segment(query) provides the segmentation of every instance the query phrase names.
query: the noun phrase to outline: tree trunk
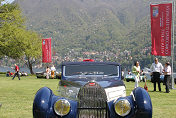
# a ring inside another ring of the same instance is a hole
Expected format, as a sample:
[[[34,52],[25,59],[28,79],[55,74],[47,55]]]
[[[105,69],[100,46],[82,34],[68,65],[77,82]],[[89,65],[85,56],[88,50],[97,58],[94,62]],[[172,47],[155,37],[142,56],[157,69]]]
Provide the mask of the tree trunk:
[[[33,74],[34,74],[31,62],[29,65],[30,73]]]
[[[34,74],[32,66],[32,62],[30,61],[30,57],[28,58],[27,56],[28,63],[27,61],[27,66],[29,69],[31,74]]]

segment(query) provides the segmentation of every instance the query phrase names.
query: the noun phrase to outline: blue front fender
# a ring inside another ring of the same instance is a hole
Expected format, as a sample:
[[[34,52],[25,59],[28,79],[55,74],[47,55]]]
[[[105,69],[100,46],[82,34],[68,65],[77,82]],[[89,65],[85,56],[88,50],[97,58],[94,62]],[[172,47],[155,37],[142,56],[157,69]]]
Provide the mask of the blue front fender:
[[[129,101],[131,108],[131,112],[126,116],[123,117],[126,118],[152,118],[152,104],[151,99],[147,91],[144,89],[140,87],[139,87],[135,89],[134,89],[131,95],[126,97],[121,97],[117,99],[127,99]],[[117,115],[114,109],[114,100],[109,102],[108,101],[108,105],[110,113],[110,118],[118,117],[116,118],[121,117]]]
[[[61,116],[57,116],[54,111],[53,108],[55,102],[59,99],[63,99],[63,97],[55,96],[52,91],[52,90],[46,87],[44,87],[39,90],[38,91],[35,96],[33,104],[33,117],[36,118],[49,118],[54,117],[54,118],[58,117],[56,118],[60,118],[62,117]],[[64,116],[63,115],[62,118],[75,118],[76,118],[77,108],[77,103],[76,101],[68,100],[70,102],[71,108],[71,109],[68,115]]]
[[[147,91],[144,89],[140,87],[137,88],[133,90],[133,94],[135,101],[136,107],[136,111],[135,118],[152,118],[152,104],[151,99]]]
[[[50,108],[51,102],[51,98],[53,94],[53,92],[51,91],[52,90],[46,87],[44,87],[39,90],[38,91],[35,96],[33,104],[33,114],[34,118],[47,118],[48,107],[49,108]]]

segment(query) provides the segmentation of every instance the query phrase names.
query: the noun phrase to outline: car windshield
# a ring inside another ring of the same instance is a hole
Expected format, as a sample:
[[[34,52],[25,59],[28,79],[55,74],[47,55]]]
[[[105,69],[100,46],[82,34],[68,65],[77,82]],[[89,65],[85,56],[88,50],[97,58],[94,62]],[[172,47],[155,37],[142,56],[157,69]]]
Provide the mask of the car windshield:
[[[113,76],[119,76],[119,66],[113,65],[66,65],[68,66],[64,66],[64,76],[68,76],[83,75],[98,75]]]

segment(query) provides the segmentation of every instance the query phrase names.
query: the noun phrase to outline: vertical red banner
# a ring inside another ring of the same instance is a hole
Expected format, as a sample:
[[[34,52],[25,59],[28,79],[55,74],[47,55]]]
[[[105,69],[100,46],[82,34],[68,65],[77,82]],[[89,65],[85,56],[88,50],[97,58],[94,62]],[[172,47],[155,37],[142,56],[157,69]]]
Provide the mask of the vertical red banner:
[[[52,62],[51,48],[51,38],[47,38],[49,39],[42,39],[42,62],[44,63],[48,63]]]
[[[151,33],[152,47],[151,51],[152,55],[163,56],[171,56],[171,34],[172,16],[172,3],[168,3],[166,4],[156,4],[150,5],[151,19]]]

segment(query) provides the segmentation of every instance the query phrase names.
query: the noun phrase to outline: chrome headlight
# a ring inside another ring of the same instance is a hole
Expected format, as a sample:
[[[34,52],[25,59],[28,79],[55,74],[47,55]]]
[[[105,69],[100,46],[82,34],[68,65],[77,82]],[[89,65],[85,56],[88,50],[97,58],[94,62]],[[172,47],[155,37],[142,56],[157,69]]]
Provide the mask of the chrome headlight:
[[[120,99],[116,101],[115,100],[114,107],[115,111],[118,115],[123,116],[125,116],[129,114],[131,110],[131,108],[130,104],[128,100],[123,98],[124,99]]]
[[[67,115],[70,111],[70,104],[68,100],[64,99],[59,99],[61,100],[57,100],[54,105],[54,110],[56,114],[62,116]]]

